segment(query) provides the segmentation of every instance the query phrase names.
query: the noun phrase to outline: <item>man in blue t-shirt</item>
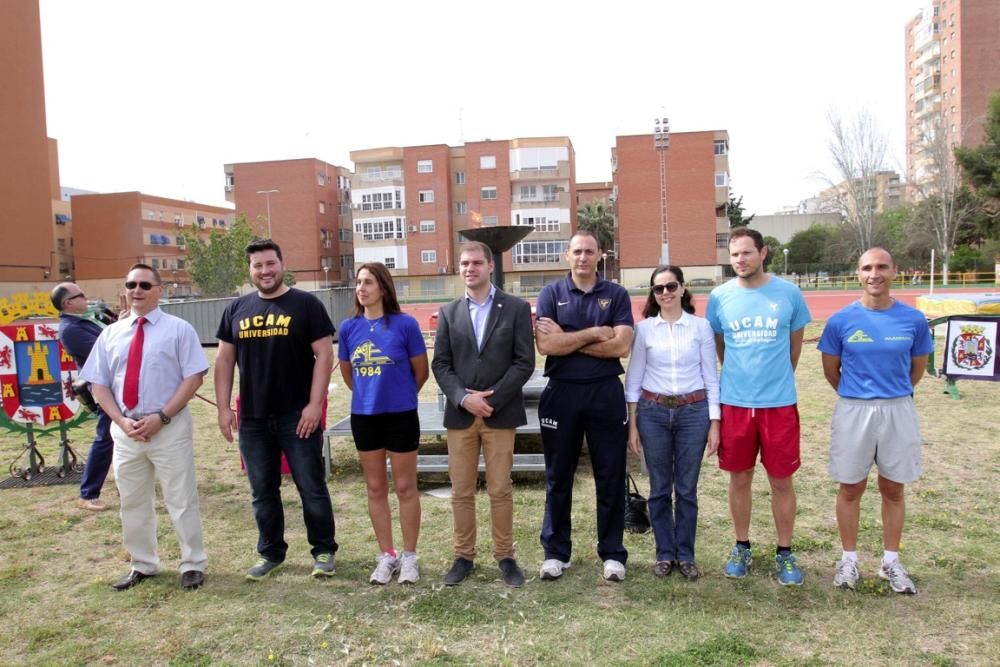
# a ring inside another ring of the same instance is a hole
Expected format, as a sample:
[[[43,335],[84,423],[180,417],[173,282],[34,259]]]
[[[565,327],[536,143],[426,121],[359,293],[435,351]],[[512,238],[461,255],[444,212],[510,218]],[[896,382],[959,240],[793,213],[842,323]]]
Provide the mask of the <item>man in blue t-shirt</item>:
[[[597,503],[598,554],[604,563],[603,575],[607,581],[624,581],[627,552],[623,543],[624,526],[628,419],[623,385],[619,377],[624,371],[620,360],[630,353],[633,329],[631,301],[625,288],[599,278],[596,267],[601,255],[598,241],[591,232],[579,230],[571,237],[566,255],[571,271],[565,279],[544,287],[537,300],[536,346],[539,353],[546,355],[545,374],[549,379],[539,402],[539,416],[546,468],[546,505],[540,539],[545,554],[539,577],[544,580],[558,579],[571,562],[571,516],[573,481],[585,435],[595,480]]]
[[[863,291],[861,298],[833,315],[825,327],[819,345],[826,379],[839,395],[832,419],[829,473],[840,484],[835,508],[844,552],[833,579],[836,586],[854,590],[859,580],[857,540],[861,501],[873,462],[878,467],[878,483],[882,501],[884,553],[879,575],[898,593],[916,593],[916,588],[897,556],[905,517],[904,485],[916,480],[921,473],[920,454],[922,438],[912,396],[914,388],[924,374],[933,344],[924,314],[891,298],[890,289],[897,270],[891,255],[883,248],[871,248],[859,258],[858,275]]]
[[[768,475],[777,539],[775,566],[777,580],[783,585],[801,585],[803,578],[791,549],[797,501],[791,476],[800,467],[800,430],[794,372],[801,350],[805,325],[812,319],[798,287],[764,271],[768,251],[759,232],[742,226],[731,232],[729,241],[730,261],[737,277],[712,290],[705,316],[715,332],[718,355],[721,361],[721,442],[718,452],[720,469],[730,472],[729,501],[736,541],[724,571],[728,578],[745,578],[752,563],[752,550],[749,537],[752,482],[758,455]]]

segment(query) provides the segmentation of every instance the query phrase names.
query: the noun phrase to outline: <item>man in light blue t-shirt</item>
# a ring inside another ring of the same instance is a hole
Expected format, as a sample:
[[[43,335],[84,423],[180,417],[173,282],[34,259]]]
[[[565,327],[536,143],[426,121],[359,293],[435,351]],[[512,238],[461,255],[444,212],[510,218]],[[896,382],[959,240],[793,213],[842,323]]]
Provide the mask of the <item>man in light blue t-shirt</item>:
[[[835,508],[844,552],[833,579],[836,586],[854,590],[859,580],[857,540],[861,501],[873,462],[877,467],[882,504],[884,552],[879,574],[898,593],[916,593],[916,588],[897,556],[905,517],[904,484],[915,481],[921,472],[920,451],[922,440],[912,396],[914,388],[924,374],[933,345],[925,317],[918,311],[893,299],[889,292],[897,270],[891,255],[883,248],[871,248],[859,258],[858,277],[864,292],[860,299],[834,314],[826,325],[819,344],[826,378],[839,396],[832,418],[829,472],[840,484]]]
[[[781,585],[801,585],[803,578],[791,549],[796,505],[792,476],[800,465],[800,433],[794,372],[801,350],[805,325],[812,319],[798,287],[763,271],[768,251],[759,232],[745,227],[731,231],[729,244],[730,260],[737,277],[711,291],[706,316],[715,333],[718,355],[723,364],[721,376],[721,441],[718,453],[720,469],[730,472],[729,501],[736,541],[724,571],[728,578],[745,578],[752,563],[752,551],[749,537],[752,482],[758,455],[768,475],[777,537],[775,573]]]

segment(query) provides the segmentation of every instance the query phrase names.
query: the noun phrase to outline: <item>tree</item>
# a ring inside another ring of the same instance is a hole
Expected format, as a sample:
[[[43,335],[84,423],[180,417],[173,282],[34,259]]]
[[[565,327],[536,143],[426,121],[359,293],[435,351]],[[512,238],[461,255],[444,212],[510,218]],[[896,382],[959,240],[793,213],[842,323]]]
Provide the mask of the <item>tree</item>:
[[[831,156],[836,169],[836,180],[826,175],[821,177],[829,186],[824,198],[824,208],[840,213],[852,233],[854,250],[858,255],[875,244],[875,216],[878,199],[878,175],[885,170],[887,139],[868,112],[860,112],[852,122],[846,123],[835,113],[831,112],[829,119],[832,134],[829,144]]]
[[[767,235],[763,237],[764,243],[768,250],[763,266],[763,271],[769,271],[772,264],[778,256],[783,256],[781,242],[774,236]],[[776,266],[781,266],[783,269],[783,264],[780,263]]]
[[[201,238],[197,225],[192,224],[191,231],[183,234],[187,248],[188,272],[203,295],[219,297],[232,295],[249,277],[245,252],[245,248],[255,236],[243,214],[237,216],[235,222],[228,231],[213,230],[206,241]]]
[[[748,225],[754,219],[756,214],[752,214],[748,217],[743,216],[744,209],[742,205],[743,197],[742,195],[737,199],[730,193],[729,202],[727,208],[727,215],[729,219],[731,229]]]
[[[956,147],[954,152],[957,161],[964,171],[970,186],[982,197],[1000,206],[1000,89],[990,97],[987,107],[986,121],[984,125],[984,142],[976,148]]]
[[[614,217],[610,210],[603,201],[596,200],[586,202],[577,209],[577,223],[579,229],[592,232],[599,242],[600,247],[604,252],[614,248]]]

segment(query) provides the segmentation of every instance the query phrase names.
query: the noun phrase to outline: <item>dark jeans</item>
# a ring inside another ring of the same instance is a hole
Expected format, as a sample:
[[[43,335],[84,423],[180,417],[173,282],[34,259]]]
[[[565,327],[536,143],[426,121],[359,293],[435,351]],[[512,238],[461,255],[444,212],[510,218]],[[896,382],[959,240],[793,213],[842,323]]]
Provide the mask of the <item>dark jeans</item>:
[[[644,398],[640,398],[637,407],[637,425],[649,474],[651,487],[648,501],[652,526],[656,542],[656,561],[694,561],[698,509],[697,486],[709,428],[708,402],[704,400],[674,408],[668,408]]]
[[[540,539],[546,559],[554,558],[568,563],[572,552],[571,519],[573,483],[585,435],[594,476],[597,500],[597,551],[602,560],[612,559],[625,564],[628,554],[623,543],[625,504],[627,425],[627,411],[622,383],[615,375],[588,383],[573,383],[550,380],[540,399],[539,414],[546,470],[546,503]]]
[[[101,491],[112,462],[114,446],[110,431],[111,419],[100,409],[96,414],[97,420],[95,438],[90,448],[81,478],[80,487],[80,497],[84,499],[96,499],[100,497]]]
[[[284,539],[284,514],[280,491],[281,479],[280,464],[283,451],[302,502],[304,520],[312,555],[336,552],[334,515],[324,472],[322,457],[322,429],[318,428],[311,436],[305,439],[299,438],[295,432],[301,413],[297,411],[291,414],[258,419],[244,417],[240,419],[239,446],[245,465],[252,493],[252,505],[259,533],[257,549],[261,556],[272,562],[284,562],[288,546]]]

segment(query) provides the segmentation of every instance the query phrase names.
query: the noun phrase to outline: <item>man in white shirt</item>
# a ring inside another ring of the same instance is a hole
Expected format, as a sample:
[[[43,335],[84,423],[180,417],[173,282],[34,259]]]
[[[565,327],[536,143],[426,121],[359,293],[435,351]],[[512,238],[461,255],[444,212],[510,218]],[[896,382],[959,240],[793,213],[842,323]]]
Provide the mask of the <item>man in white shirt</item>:
[[[194,467],[192,418],[187,405],[201,384],[209,365],[193,326],[157,308],[162,289],[160,274],[147,264],[132,265],[125,283],[131,314],[101,332],[80,375],[91,384],[95,398],[112,421],[111,434],[114,441],[113,467],[120,497],[124,545],[131,557],[131,571],[112,587],[122,592],[159,573],[154,502],[155,482],[160,481],[164,500],[176,530],[181,552],[181,585],[188,590],[202,586],[206,561]]]

